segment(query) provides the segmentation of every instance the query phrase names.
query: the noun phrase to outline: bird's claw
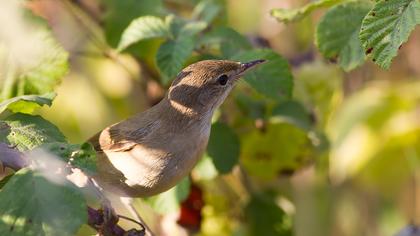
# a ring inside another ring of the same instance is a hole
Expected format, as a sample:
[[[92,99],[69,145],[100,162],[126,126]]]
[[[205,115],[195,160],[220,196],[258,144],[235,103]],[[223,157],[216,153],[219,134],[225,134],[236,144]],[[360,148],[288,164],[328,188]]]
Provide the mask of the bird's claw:
[[[103,215],[103,221],[104,219],[103,225],[115,224],[118,222],[119,218],[115,211],[108,200],[104,200],[101,204],[101,208]]]

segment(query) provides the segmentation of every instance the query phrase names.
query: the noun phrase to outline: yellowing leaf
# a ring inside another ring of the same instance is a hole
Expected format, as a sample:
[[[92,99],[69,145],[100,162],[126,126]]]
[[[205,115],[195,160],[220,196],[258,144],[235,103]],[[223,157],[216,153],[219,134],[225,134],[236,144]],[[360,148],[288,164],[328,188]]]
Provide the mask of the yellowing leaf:
[[[300,20],[309,14],[313,11],[320,8],[331,6],[344,1],[342,0],[317,0],[319,1],[314,1],[300,8],[296,9],[275,9],[271,10],[270,14],[279,21],[281,22],[288,23]]]

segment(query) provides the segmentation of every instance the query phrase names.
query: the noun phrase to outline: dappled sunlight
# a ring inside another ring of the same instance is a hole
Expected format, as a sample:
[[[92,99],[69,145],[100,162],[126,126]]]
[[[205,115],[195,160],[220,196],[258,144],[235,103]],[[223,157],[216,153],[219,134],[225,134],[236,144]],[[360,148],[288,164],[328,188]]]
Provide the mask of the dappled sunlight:
[[[369,162],[376,150],[376,146],[378,145],[378,141],[374,134],[368,127],[361,125],[357,125],[352,128],[351,132],[347,134],[346,138],[336,147],[331,151],[330,162],[330,170],[331,176],[333,183],[338,184],[342,183],[345,180],[354,176]]]
[[[409,231],[420,227],[420,29],[418,25],[420,2],[413,0],[374,1],[284,0],[124,0],[34,1],[2,0],[0,6],[0,115],[0,235],[91,235],[103,230],[116,230],[111,234],[120,236],[141,228],[126,196],[142,196],[133,201],[133,207],[156,235],[184,236],[189,235],[212,236],[248,235],[279,236],[346,236],[363,235],[386,236]],[[242,74],[237,67],[247,61],[266,62]],[[106,226],[108,213],[124,216]],[[88,214],[87,205],[96,213],[95,218]]]

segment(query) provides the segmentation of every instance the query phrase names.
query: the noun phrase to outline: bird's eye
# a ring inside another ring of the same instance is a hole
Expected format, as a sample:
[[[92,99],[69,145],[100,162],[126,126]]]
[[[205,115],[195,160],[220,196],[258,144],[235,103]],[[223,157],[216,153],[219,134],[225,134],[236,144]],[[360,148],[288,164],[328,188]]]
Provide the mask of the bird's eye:
[[[226,85],[226,84],[228,80],[228,76],[224,74],[222,75],[219,77],[218,76],[217,82],[221,85]]]

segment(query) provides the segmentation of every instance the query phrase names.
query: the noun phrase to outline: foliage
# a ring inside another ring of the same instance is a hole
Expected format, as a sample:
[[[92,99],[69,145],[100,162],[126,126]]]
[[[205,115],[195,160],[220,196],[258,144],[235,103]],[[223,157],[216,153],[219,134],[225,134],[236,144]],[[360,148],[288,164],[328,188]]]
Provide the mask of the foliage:
[[[287,61],[283,58],[271,50],[265,49],[259,50],[250,50],[233,56],[233,60],[244,61],[250,61],[256,58],[261,58],[269,61],[265,63],[258,68],[245,75],[245,80],[255,89],[259,92],[277,101],[291,98],[291,93],[293,86],[293,78]]]
[[[372,59],[375,63],[384,68],[388,68],[391,64],[391,60],[397,55],[397,51],[403,43],[407,41],[410,34],[417,24],[420,24],[420,3],[415,0],[398,1],[394,0],[387,1],[383,0],[378,2],[366,16],[363,21],[360,33],[360,38],[364,48],[368,53],[372,55]]]
[[[245,209],[249,223],[252,235],[279,235],[283,236],[292,235],[288,220],[290,220],[282,209],[278,207],[270,196],[264,195],[253,197],[248,204]]]
[[[156,38],[169,36],[169,30],[167,26],[164,21],[157,17],[151,16],[143,16],[145,17],[140,17],[132,21],[122,34],[120,42],[118,46],[118,50],[122,50],[126,48],[130,45],[134,43],[138,42],[142,40]]]
[[[24,151],[32,149],[46,143],[57,142],[66,142],[65,138],[57,128],[57,127],[45,120],[39,116],[34,116],[26,114],[20,113],[16,113],[9,116],[3,120],[5,129],[9,129],[8,134],[5,136],[1,137],[1,141],[16,146],[20,150]]]
[[[363,64],[365,55],[369,56],[373,61],[381,67],[387,69],[391,64],[392,59],[396,56],[399,48],[407,41],[410,34],[418,23],[420,25],[420,3],[416,0],[384,0],[376,1],[375,5],[371,8],[369,2],[363,0],[355,1],[338,1],[321,0],[310,3],[299,9],[292,10],[276,9],[272,11],[272,16],[281,22],[287,23],[291,21],[299,20],[307,15],[314,10],[321,7],[332,6],[323,17],[317,26],[316,39],[316,43],[321,53],[328,59],[338,59],[340,65],[344,70],[349,71]]]
[[[230,127],[222,123],[214,123],[212,126],[212,131],[209,140],[207,151],[209,156],[218,172],[222,174],[229,173],[238,161],[240,148],[239,143],[239,139],[238,137]]]
[[[363,63],[365,55],[359,39],[359,32],[361,27],[362,21],[364,17],[370,9],[370,4],[363,2],[349,2],[351,3],[342,4],[331,8],[322,18],[317,27],[316,42],[320,51],[325,57],[330,59],[339,58],[339,63],[342,68],[347,71],[352,70]],[[341,27],[345,25],[347,27]]]
[[[420,127],[418,119],[419,83],[381,70],[389,66],[420,20],[420,3],[415,0],[344,1],[340,0],[315,0],[297,9],[273,9],[270,14],[282,23],[297,23],[286,26],[288,37],[284,39],[274,34],[275,30],[262,27],[261,34],[272,35],[272,46],[253,31],[242,30],[231,16],[245,8],[248,2],[236,6],[236,1],[210,0],[160,1],[152,0],[98,0],[100,7],[91,11],[78,1],[67,2],[72,8],[61,8],[52,0],[50,5],[63,12],[63,22],[74,19],[84,36],[76,49],[63,39],[61,22],[45,13],[55,34],[45,21],[14,1],[8,1],[0,5],[14,4],[25,13],[9,20],[23,23],[17,26],[18,36],[27,41],[28,47],[0,34],[0,156],[11,159],[26,156],[29,167],[20,170],[0,172],[0,235],[65,235],[86,234],[82,225],[87,223],[87,205],[93,198],[63,177],[76,167],[89,176],[96,172],[96,156],[93,147],[85,141],[91,133],[81,132],[89,126],[99,129],[155,104],[181,69],[189,64],[206,59],[228,59],[243,62],[259,59],[269,60],[246,74],[214,116],[207,150],[190,175],[168,191],[141,201],[145,215],[159,215],[151,225],[158,225],[157,219],[164,221],[190,222],[192,230],[200,229],[200,235],[363,235],[375,232],[389,236],[408,223],[394,201],[407,198],[410,182],[420,162]],[[320,62],[310,47],[301,47],[313,39],[322,56],[333,63]],[[326,11],[313,26],[303,19],[320,8]],[[109,97],[100,87],[105,84],[112,89],[128,91],[120,97]],[[360,230],[367,218],[378,225],[374,230]],[[69,53],[72,66],[69,76],[60,88],[56,87],[69,70]],[[363,63],[369,58],[382,68],[372,68]],[[82,21],[70,12],[77,8],[84,17]],[[255,16],[244,14],[241,19],[248,24]],[[365,204],[372,215],[360,211],[360,204]],[[306,40],[296,39],[309,32],[315,34]],[[18,162],[8,168],[17,169],[23,166]],[[365,83],[381,77],[382,83]],[[98,53],[100,59],[84,58]],[[77,144],[69,143],[75,133]],[[403,67],[399,72],[416,70]],[[400,81],[391,81],[390,77],[398,77]],[[4,12],[0,6],[0,20]],[[57,41],[65,44],[66,51]]]
[[[345,1],[341,0],[318,0],[310,3],[301,8],[291,10],[283,9],[275,9],[271,10],[271,15],[274,17],[279,21],[286,23],[297,21],[303,18],[315,10],[324,7],[332,6]]]
[[[40,106],[45,105],[51,106],[52,102],[52,101],[56,95],[55,93],[46,93],[48,94],[40,95],[25,95],[14,97],[10,99],[8,99],[0,103],[0,114],[4,112],[7,108],[13,112],[30,113],[34,112],[34,110]]]
[[[173,213],[178,211],[180,203],[188,197],[190,186],[190,182],[188,178],[185,178],[179,182],[176,186],[167,191],[156,196],[151,197],[146,200],[151,207],[160,213]]]
[[[86,206],[82,194],[75,188],[51,182],[39,173],[33,171],[29,169],[22,169],[15,174],[3,188],[0,194],[1,201],[0,206],[2,213],[0,223],[0,231],[2,235],[74,235],[82,224],[87,220]]]

